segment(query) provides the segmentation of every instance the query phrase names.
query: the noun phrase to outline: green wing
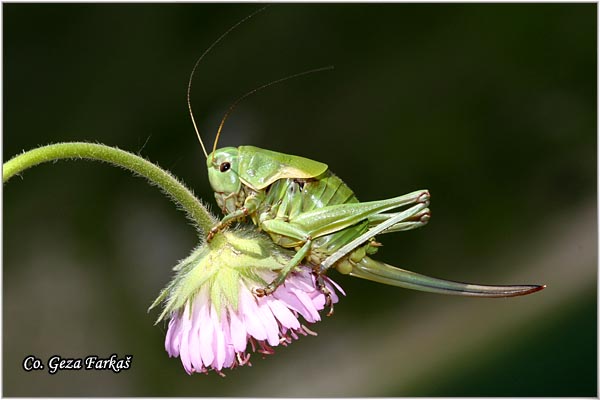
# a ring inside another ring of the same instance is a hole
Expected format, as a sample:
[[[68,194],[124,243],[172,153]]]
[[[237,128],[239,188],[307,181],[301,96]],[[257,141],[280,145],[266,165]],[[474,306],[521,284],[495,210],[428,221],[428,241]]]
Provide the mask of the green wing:
[[[252,146],[239,146],[239,174],[242,182],[256,190],[263,189],[279,179],[292,178],[302,179],[315,178],[327,171],[328,167],[326,164],[302,157],[267,150]]]

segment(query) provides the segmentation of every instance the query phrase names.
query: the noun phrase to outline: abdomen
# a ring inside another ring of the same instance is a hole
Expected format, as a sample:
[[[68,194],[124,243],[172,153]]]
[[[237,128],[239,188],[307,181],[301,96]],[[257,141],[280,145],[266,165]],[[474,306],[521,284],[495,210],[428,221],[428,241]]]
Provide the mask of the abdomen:
[[[289,220],[302,213],[338,204],[357,203],[359,202],[351,189],[338,177],[327,170],[323,175],[314,179],[282,179],[272,184],[269,188],[265,200],[265,205],[270,205],[270,217],[285,220]],[[361,221],[356,224],[333,233],[317,238],[313,240],[310,259],[314,262],[321,261],[341,247],[366,231],[368,227],[368,221]],[[297,247],[299,241],[275,235],[271,235],[275,242],[284,247]]]

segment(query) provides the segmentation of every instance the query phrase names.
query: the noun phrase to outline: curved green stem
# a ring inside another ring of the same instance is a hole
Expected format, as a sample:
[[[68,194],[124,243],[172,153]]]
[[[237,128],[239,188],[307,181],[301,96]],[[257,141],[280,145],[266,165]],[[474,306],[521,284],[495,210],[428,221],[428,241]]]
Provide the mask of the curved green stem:
[[[118,166],[122,167],[148,179],[152,183],[158,186],[185,210],[189,217],[203,233],[208,232],[217,222],[191,191],[168,172],[139,156],[114,147],[98,144],[79,142],[69,142],[49,145],[28,151],[13,158],[3,164],[3,182],[6,182],[15,175],[20,173],[26,169],[41,163],[63,159],[87,159],[103,161]]]

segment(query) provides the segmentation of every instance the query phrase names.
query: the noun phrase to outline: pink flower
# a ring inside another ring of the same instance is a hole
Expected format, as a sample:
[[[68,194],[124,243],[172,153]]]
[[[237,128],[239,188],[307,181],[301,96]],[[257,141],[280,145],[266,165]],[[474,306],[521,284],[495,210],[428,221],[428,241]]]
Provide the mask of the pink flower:
[[[320,320],[319,312],[325,307],[326,297],[316,285],[314,276],[309,268],[304,268],[299,272],[291,273],[284,284],[271,295],[260,297],[255,296],[247,283],[240,282],[239,304],[236,310],[230,304],[217,310],[211,301],[208,288],[204,288],[192,301],[186,303],[185,308],[172,314],[165,341],[165,348],[171,357],[180,357],[187,374],[211,370],[220,371],[225,368],[233,368],[237,366],[249,365],[250,353],[274,354],[273,347],[289,344],[301,335],[317,335],[300,322],[300,316],[309,323],[314,323]],[[339,301],[333,286],[342,289],[326,278],[326,285],[331,294],[333,304]]]
[[[263,288],[277,276],[277,272],[289,259],[291,255],[260,235],[241,231],[224,234],[226,239],[219,245],[202,245],[176,267],[177,275],[150,308],[165,300],[165,307],[158,321],[170,316],[165,342],[166,350],[170,357],[180,357],[185,370],[189,374],[213,370],[222,375],[222,370],[250,364],[250,354],[256,352],[265,355],[274,353],[274,347],[281,345],[286,346],[301,336],[317,335],[302,322],[311,324],[321,320],[320,312],[326,307],[326,296],[317,283],[315,275],[309,267],[301,266],[287,276],[285,282],[270,295],[259,297],[253,293],[255,289]],[[331,303],[338,303],[337,290],[344,294],[343,290],[329,278],[324,277],[324,285],[330,293]]]

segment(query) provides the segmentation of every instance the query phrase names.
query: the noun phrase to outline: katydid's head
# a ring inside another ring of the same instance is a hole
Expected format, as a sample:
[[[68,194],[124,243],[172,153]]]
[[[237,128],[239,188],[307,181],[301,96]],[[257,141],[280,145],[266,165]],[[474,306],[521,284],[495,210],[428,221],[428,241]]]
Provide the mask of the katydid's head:
[[[239,149],[232,147],[227,147],[213,151],[207,158],[207,166],[210,184],[215,193],[217,201],[222,209],[226,209],[230,212],[236,209],[234,205],[225,204],[227,199],[233,193],[239,193],[241,186],[239,175]],[[229,210],[232,206],[233,210]]]

